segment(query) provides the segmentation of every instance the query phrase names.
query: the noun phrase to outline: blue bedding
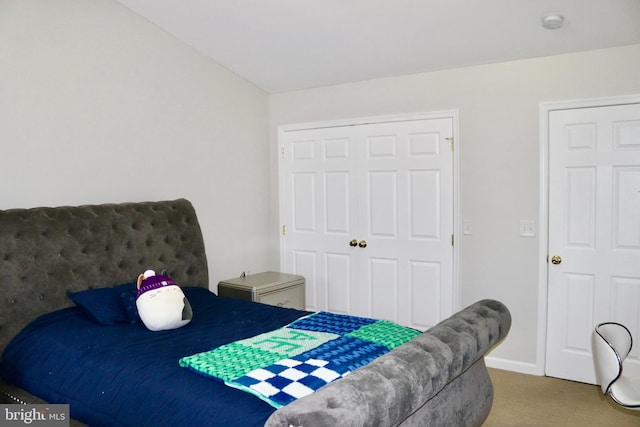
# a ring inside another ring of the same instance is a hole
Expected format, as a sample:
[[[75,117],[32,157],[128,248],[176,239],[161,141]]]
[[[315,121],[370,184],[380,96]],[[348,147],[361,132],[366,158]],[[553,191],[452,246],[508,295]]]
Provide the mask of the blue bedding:
[[[19,386],[50,403],[68,403],[71,407],[71,416],[93,426],[262,426],[275,409],[254,396],[192,373],[178,365],[178,360],[183,356],[205,351],[287,325],[307,312],[216,296],[204,288],[184,287],[184,292],[192,306],[193,318],[190,324],[176,330],[151,332],[141,323],[121,323],[105,326],[92,321],[75,306],[41,316],[26,327],[6,348],[0,362],[0,374],[6,382]]]

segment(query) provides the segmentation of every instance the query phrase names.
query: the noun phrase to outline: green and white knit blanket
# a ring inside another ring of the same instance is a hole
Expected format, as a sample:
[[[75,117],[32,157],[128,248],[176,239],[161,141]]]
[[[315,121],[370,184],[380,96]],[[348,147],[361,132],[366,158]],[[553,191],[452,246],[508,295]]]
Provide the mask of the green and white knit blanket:
[[[392,322],[324,312],[318,312],[297,320],[283,328],[224,345],[213,350],[185,357],[179,360],[180,366],[185,367],[200,375],[222,381],[227,385],[253,394],[277,408],[285,405],[296,399],[310,394],[324,385],[340,378],[420,334],[417,330],[401,326]]]

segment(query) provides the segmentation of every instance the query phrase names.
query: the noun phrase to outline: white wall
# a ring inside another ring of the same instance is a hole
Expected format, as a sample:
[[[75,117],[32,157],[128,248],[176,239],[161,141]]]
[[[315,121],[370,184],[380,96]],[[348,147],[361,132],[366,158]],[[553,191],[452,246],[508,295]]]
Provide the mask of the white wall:
[[[524,372],[540,372],[543,361],[537,359],[538,308],[539,274],[538,238],[519,237],[519,219],[534,219],[539,224],[540,168],[539,104],[543,102],[640,93],[640,44],[626,47],[382,79],[272,95],[270,99],[270,115],[272,208],[277,213],[277,129],[280,125],[349,118],[458,109],[460,117],[461,195],[461,219],[473,220],[473,236],[459,236],[461,300],[463,307],[484,297],[502,300],[512,311],[513,323],[510,336],[490,355],[500,366]]]
[[[1,0],[0,10],[0,209],[35,206],[172,199],[185,196],[195,205],[203,229],[213,287],[221,279],[238,276],[243,269],[262,270],[268,267],[269,224],[268,105],[268,95],[111,0]]]

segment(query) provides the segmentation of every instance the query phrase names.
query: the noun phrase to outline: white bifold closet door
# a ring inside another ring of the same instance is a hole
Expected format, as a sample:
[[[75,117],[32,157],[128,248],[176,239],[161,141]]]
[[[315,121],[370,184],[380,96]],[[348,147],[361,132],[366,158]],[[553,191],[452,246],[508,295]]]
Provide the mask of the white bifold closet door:
[[[421,329],[430,327],[453,312],[453,156],[452,152],[453,118],[438,118],[288,130],[280,133],[281,160],[280,165],[282,241],[281,256],[283,271],[303,275],[306,280],[306,305],[309,310],[322,310],[395,321],[401,324]]]

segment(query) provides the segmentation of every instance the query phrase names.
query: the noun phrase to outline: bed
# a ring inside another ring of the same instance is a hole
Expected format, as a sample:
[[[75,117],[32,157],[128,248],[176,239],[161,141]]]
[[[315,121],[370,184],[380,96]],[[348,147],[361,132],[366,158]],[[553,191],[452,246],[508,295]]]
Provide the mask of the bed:
[[[0,403],[70,403],[73,424],[99,426],[221,425],[226,426],[391,426],[398,425],[471,426],[483,424],[492,405],[493,391],[484,362],[484,355],[507,335],[511,322],[509,310],[496,300],[479,301],[423,333],[413,334],[370,362],[310,394],[278,407],[245,391],[217,381],[181,363],[190,357],[307,321],[318,314],[217,296],[209,290],[208,265],[201,231],[193,205],[185,199],[169,201],[0,210],[0,288],[2,293],[0,317]],[[135,277],[149,267],[166,271],[182,288],[193,309],[193,319],[187,326],[169,331],[149,332],[130,311]]]

